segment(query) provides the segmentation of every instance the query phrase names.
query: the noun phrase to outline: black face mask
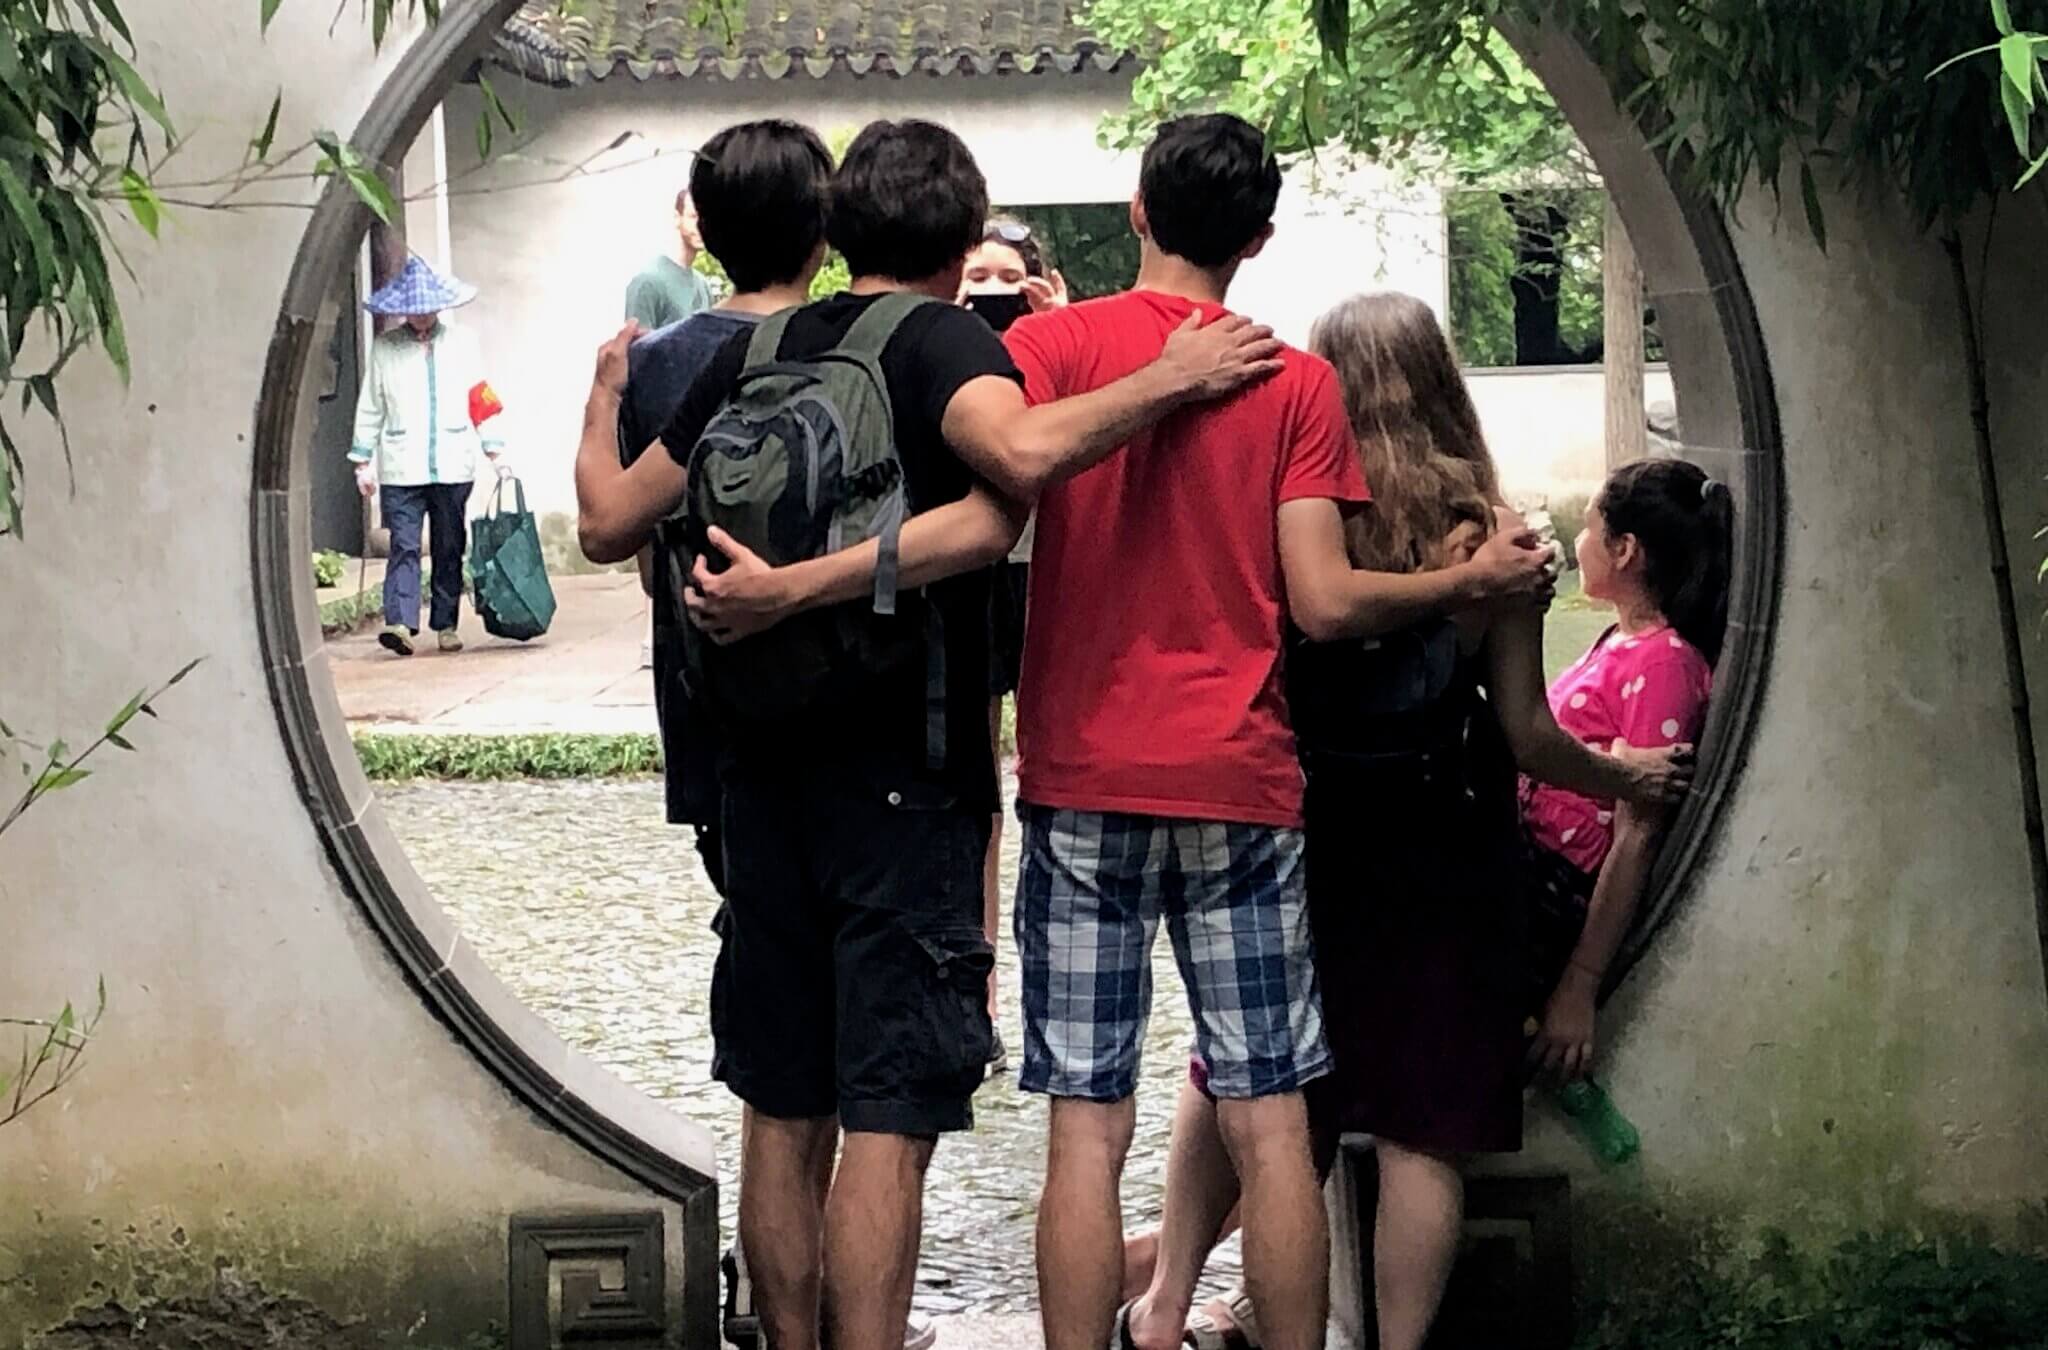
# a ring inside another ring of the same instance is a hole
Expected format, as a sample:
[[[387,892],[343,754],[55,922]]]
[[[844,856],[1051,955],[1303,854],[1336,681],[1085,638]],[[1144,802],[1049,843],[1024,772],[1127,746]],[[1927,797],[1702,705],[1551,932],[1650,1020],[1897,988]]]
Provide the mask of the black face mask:
[[[1022,293],[978,293],[969,295],[965,301],[965,306],[981,316],[996,332],[1001,333],[1030,311],[1030,300]]]

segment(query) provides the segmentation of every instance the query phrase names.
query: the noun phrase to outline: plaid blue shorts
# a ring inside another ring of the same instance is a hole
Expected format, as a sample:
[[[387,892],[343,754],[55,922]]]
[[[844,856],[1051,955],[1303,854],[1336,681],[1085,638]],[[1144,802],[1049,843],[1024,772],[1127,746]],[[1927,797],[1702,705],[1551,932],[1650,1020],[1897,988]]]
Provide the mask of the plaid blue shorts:
[[[1210,1067],[1211,1092],[1222,1098],[1249,1099],[1290,1093],[1329,1071],[1305,895],[1302,832],[1262,826],[1019,806],[1025,831],[1014,929],[1022,966],[1025,1039],[1019,1086],[1025,1090],[1101,1102],[1119,1101],[1134,1094],[1153,988],[1151,950],[1159,920],[1165,918],[1194,1016],[1197,1050]]]

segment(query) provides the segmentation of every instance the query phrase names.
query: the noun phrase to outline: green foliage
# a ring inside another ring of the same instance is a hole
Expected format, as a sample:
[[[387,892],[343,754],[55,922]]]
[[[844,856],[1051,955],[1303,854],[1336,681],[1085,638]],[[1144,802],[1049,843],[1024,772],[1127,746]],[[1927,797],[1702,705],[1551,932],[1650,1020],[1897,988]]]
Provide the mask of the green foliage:
[[[0,1018],[0,1026],[25,1030],[18,1062],[11,1068],[0,1062],[0,1127],[13,1122],[64,1087],[75,1076],[107,1007],[106,989],[103,977],[98,983],[96,1001],[90,1012],[81,1013],[68,1001],[54,1019]]]
[[[312,559],[312,568],[315,586],[319,589],[332,588],[340,583],[346,572],[346,557],[337,551],[321,550],[314,553]]]
[[[166,185],[158,172],[184,146],[162,96],[134,66],[134,40],[118,0],[0,0],[0,393],[19,393],[19,416],[37,408],[55,424],[70,468],[70,451],[57,383],[75,356],[96,345],[125,380],[132,368],[114,273],[123,263],[107,214],[108,203],[123,208],[150,239],[158,235],[170,208],[226,209],[255,204],[246,195],[251,188],[297,178],[340,176],[378,216],[390,220],[397,206],[390,189],[355,149],[327,131],[282,154],[272,153],[284,101],[280,91],[239,170],[226,176]],[[21,535],[25,464],[4,405],[0,403],[0,534]],[[365,0],[379,41],[398,0]],[[280,0],[259,0],[258,19],[267,26]],[[436,18],[440,0],[406,0]],[[309,171],[295,167],[317,151]]]
[[[1816,240],[1825,246],[1826,225],[1818,186],[1825,179],[1903,199],[1924,226],[1951,225],[2006,189],[2027,169],[2004,125],[1983,115],[2001,106],[2000,63],[1966,62],[1936,81],[1927,79],[1945,54],[1969,50],[1984,37],[1982,11],[1954,0],[1862,0],[1856,5],[1780,5],[1762,9],[1750,0],[1429,0],[1308,0],[1323,22],[1370,22],[1379,45],[1420,67],[1473,59],[1488,40],[1480,21],[1554,19],[1578,30],[1631,109],[1651,104],[1678,112],[1657,143],[1692,186],[1731,210],[1759,183],[1781,204],[1789,193]]]
[[[2048,1260],[1972,1238],[1943,1242],[1897,1235],[1859,1235],[1830,1252],[1811,1254],[1795,1247],[1780,1233],[1769,1233],[1754,1254],[1716,1268],[1694,1266],[1631,1282],[1627,1291],[1588,1320],[1578,1343],[1587,1350],[1950,1350],[1981,1346],[2007,1350],[2048,1350]]]
[[[1522,229],[1499,193],[1488,191],[1446,193],[1444,203],[1447,231],[1450,330],[1464,364],[1507,368],[1522,363],[1516,340],[1513,286],[1518,277],[1534,273],[1517,248]],[[1605,226],[1605,194],[1593,190],[1541,189],[1516,195],[1538,209],[1557,208],[1565,222],[1557,237],[1564,264],[1558,271],[1560,345],[1590,361],[1604,339],[1602,254]]]
[[[1127,289],[1136,277],[1140,258],[1140,244],[1130,228],[1128,203],[1113,203],[1045,206],[1001,207],[996,211],[1028,225],[1067,285],[1070,298],[1077,300],[1101,297]]]
[[[2018,154],[2024,161],[2033,155],[2034,145],[2048,141],[2048,34],[2016,28],[2007,0],[1991,0],[1991,17],[1999,40],[1963,53],[1937,67],[1930,80],[1969,60],[1993,55],[1998,65],[2000,102]],[[2015,185],[2022,188],[2048,165],[2048,147],[2026,167]]]
[[[425,735],[360,733],[353,740],[366,775],[373,780],[449,779],[478,780],[590,778],[659,773],[662,764],[659,740],[650,734],[604,735],[561,733],[526,735]]]
[[[1327,33],[1348,35],[1346,43],[1326,49],[1310,12],[1292,0],[1093,0],[1085,19],[1104,42],[1145,52],[1148,61],[1133,89],[1133,108],[1105,123],[1104,138],[1117,147],[1143,143],[1159,120],[1203,108],[1232,111],[1265,128],[1277,154],[1334,143],[1384,164],[1402,163],[1427,177],[1473,183],[1521,180],[1535,172],[1583,184],[1592,180],[1589,162],[1549,94],[1479,14],[1453,18],[1427,49],[1409,45],[1387,31],[1383,16],[1401,5],[1370,0],[1348,7]]]
[[[0,1026],[24,1029],[20,1055],[12,1069],[0,1060],[0,1127],[12,1122],[61,1089],[75,1076],[107,1006],[105,980],[100,980],[93,1011],[82,1014],[68,1001],[56,1017],[47,1020],[0,1017]],[[155,690],[139,690],[109,720],[98,738],[74,755],[62,739],[41,745],[18,734],[4,721],[0,721],[0,764],[15,760],[26,785],[22,796],[0,821],[0,836],[16,824],[33,806],[55,792],[71,789],[92,775],[84,763],[108,745],[132,753],[135,748],[125,733],[137,716],[157,717],[154,702],[198,667],[195,658]]]
[[[20,386],[20,413],[38,403],[53,419],[60,414],[56,381],[76,353],[97,342],[125,378],[129,368],[126,338],[112,276],[118,257],[109,240],[103,202],[122,199],[146,231],[156,232],[161,210],[146,175],[152,160],[176,135],[162,101],[130,63],[135,49],[126,22],[112,0],[8,0],[0,30],[0,387]],[[21,481],[26,469],[4,411],[0,411],[0,532],[21,533]],[[49,357],[22,371],[33,329],[36,349]]]

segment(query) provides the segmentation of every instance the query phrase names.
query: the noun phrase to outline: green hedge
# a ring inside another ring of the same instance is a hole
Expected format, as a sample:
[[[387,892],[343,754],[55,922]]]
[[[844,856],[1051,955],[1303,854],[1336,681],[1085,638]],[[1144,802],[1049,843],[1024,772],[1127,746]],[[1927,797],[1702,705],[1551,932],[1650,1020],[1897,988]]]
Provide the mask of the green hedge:
[[[662,766],[658,738],[649,734],[598,734],[558,733],[523,735],[458,735],[357,733],[352,739],[367,776],[378,781],[553,779],[619,777],[658,773]]]

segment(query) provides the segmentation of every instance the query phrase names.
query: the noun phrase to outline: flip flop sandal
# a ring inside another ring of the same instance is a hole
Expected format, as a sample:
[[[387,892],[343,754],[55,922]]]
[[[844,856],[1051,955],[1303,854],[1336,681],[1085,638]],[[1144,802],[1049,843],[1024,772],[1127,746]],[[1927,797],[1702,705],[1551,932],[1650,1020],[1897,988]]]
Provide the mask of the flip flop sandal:
[[[1247,1291],[1241,1285],[1234,1288],[1220,1300],[1228,1310],[1234,1325],[1226,1329],[1204,1309],[1198,1308],[1190,1316],[1183,1344],[1198,1350],[1258,1350],[1261,1343],[1255,1308]]]
[[[1112,1330],[1108,1350],[1138,1350],[1130,1330],[1130,1319],[1135,1303],[1127,1302],[1118,1309]]]

